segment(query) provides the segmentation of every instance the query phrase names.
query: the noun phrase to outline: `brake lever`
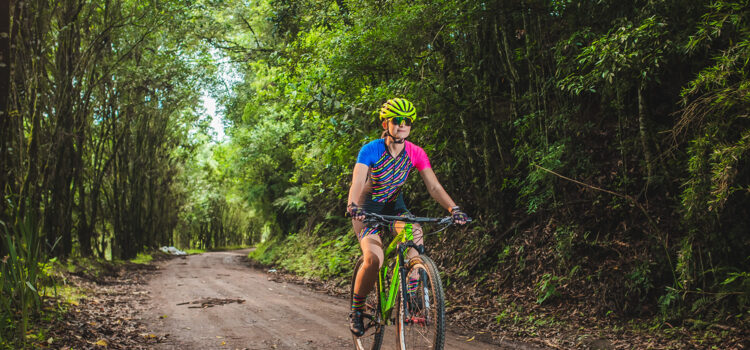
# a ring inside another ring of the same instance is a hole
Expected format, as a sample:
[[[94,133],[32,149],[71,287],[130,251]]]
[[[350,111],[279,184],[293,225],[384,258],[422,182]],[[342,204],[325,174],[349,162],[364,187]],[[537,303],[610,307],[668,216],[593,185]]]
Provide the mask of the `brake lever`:
[[[453,223],[451,217],[446,217],[442,219],[437,223],[440,225],[449,225]]]
[[[442,219],[441,219],[438,224],[444,225],[442,224],[454,224],[452,217],[446,217]],[[465,220],[465,224],[467,224],[473,221],[473,219],[469,217]]]

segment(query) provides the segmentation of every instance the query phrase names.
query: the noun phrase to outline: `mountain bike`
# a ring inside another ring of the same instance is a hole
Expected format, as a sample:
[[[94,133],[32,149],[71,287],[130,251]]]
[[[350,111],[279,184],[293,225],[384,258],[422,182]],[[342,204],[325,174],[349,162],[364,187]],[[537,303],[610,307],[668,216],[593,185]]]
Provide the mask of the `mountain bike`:
[[[385,260],[378,274],[378,279],[372,291],[367,295],[363,318],[366,333],[359,337],[352,335],[356,350],[379,350],[383,341],[385,326],[395,324],[397,328],[397,343],[400,350],[425,349],[443,350],[445,340],[445,316],[444,293],[438,269],[435,264],[425,253],[423,245],[418,245],[413,242],[412,227],[414,223],[433,223],[444,226],[436,231],[423,235],[425,236],[442,231],[452,224],[452,217],[436,218],[382,215],[371,213],[365,213],[364,225],[378,225],[388,230],[392,223],[402,222],[405,226],[392,240],[384,251]],[[350,301],[353,297],[356,278],[364,260],[361,256],[355,265],[351,284]],[[406,287],[409,276],[418,278],[417,290],[408,294]],[[419,255],[410,259],[405,255],[410,247],[416,249]]]

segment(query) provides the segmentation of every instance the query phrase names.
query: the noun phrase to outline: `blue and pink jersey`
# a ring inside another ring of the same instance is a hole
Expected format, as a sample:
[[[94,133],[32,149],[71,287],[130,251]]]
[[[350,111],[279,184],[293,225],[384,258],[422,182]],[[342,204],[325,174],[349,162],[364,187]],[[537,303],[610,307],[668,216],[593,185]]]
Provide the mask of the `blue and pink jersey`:
[[[405,182],[412,168],[415,168],[420,171],[431,167],[430,162],[424,150],[409,141],[405,141],[405,146],[404,151],[394,157],[388,151],[384,139],[378,139],[368,143],[362,147],[357,158],[357,162],[366,165],[370,168],[370,175],[368,181],[368,187],[371,187],[371,199],[376,202],[382,203],[386,203],[395,201],[401,192],[401,188]]]

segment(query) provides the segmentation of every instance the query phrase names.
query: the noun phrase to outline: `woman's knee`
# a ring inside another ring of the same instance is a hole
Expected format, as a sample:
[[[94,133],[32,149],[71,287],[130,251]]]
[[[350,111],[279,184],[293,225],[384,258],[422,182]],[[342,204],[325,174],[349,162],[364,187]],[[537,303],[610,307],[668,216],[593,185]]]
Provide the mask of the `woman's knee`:
[[[372,234],[373,235],[368,235],[362,238],[359,243],[363,254],[364,264],[366,268],[373,266],[376,268],[381,268],[384,258],[384,254],[383,250],[382,243],[378,235]]]
[[[417,234],[421,237],[423,230],[422,232],[422,228],[420,224],[414,223],[412,227],[413,229],[414,234],[417,235]]]
[[[418,224],[414,224],[412,230],[413,239],[416,243],[420,243],[422,240],[423,236],[423,232],[422,227]]]
[[[364,267],[367,269],[378,268],[381,262],[380,259],[377,254],[371,252],[364,254]]]

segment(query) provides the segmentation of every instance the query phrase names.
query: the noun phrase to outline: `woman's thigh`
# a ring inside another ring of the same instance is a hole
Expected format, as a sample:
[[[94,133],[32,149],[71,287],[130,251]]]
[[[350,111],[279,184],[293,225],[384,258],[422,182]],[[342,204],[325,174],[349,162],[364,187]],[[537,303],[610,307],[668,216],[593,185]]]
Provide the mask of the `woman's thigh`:
[[[363,252],[363,256],[367,259],[377,258],[378,265],[378,269],[382,268],[384,257],[383,246],[380,237],[377,235],[370,235],[363,237],[360,241],[360,246]]]
[[[369,233],[370,229],[363,237],[362,231],[368,228],[360,221],[352,220],[354,232],[359,241],[361,249],[365,258],[377,257],[379,268],[382,267],[384,257],[382,240],[378,229]]]

